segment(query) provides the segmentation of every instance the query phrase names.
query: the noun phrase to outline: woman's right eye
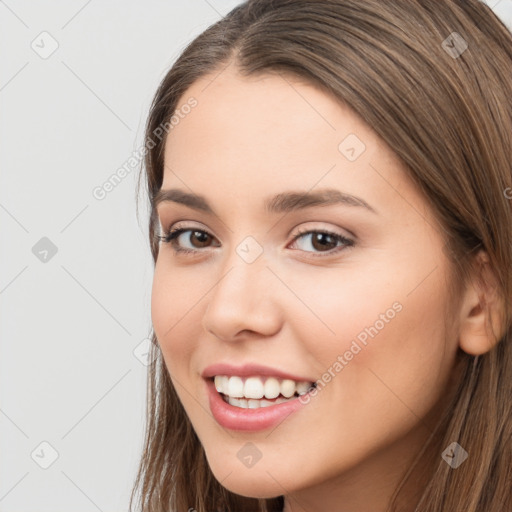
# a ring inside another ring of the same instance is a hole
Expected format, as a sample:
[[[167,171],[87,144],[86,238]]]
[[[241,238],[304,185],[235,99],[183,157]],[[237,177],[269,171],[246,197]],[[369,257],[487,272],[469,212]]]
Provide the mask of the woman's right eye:
[[[208,243],[215,238],[210,234],[203,230],[191,228],[178,228],[165,233],[158,238],[165,243],[169,243],[176,252],[187,253],[199,252],[198,249],[208,247]],[[186,246],[188,242],[188,247]]]

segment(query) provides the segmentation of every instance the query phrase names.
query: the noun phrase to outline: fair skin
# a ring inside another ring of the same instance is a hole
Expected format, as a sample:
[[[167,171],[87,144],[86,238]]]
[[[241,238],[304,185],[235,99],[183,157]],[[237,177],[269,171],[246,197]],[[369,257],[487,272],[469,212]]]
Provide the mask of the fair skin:
[[[207,245],[190,230],[179,237],[179,246],[197,251],[191,255],[175,253],[171,243],[161,243],[156,264],[152,296],[152,323],[178,396],[204,448],[212,472],[222,485],[236,494],[253,497],[285,496],[285,512],[383,512],[404,471],[429,435],[453,381],[458,346],[477,355],[490,349],[476,290],[470,287],[455,309],[448,299],[449,268],[440,229],[426,201],[411,183],[397,157],[358,116],[321,90],[296,79],[272,75],[244,78],[231,65],[218,76],[217,72],[194,83],[181,99],[196,98],[199,104],[171,130],[166,141],[163,189],[178,189],[203,196],[214,210],[214,215],[171,201],[158,204],[158,217],[164,230],[178,226],[210,233]],[[371,326],[397,302],[403,307],[307,405],[274,428],[259,432],[230,431],[219,425],[211,414],[200,371],[213,362],[258,363],[319,380],[365,328]],[[283,192],[312,192],[331,188],[361,198],[375,210],[343,204],[315,206],[285,213],[267,213],[263,206],[267,198]],[[353,246],[346,246],[331,237],[323,250],[308,234],[292,242],[299,231],[332,232],[353,240]],[[250,265],[236,253],[237,245],[251,235],[264,250]],[[367,148],[352,162],[337,147],[349,134],[353,133]],[[263,455],[253,467],[244,467],[236,454],[250,440]],[[446,327],[443,314],[451,310],[453,321]]]

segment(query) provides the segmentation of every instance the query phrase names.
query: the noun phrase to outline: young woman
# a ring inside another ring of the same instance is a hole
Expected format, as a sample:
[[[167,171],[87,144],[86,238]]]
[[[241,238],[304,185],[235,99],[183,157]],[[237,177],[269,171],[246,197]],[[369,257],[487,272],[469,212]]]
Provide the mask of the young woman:
[[[147,123],[145,173],[150,205],[150,242],[155,263],[152,302],[154,364],[150,367],[147,433],[143,457],[132,500],[143,512],[239,512],[243,511],[328,512],[503,512],[512,510],[512,352],[510,322],[512,247],[512,35],[488,6],[476,0],[252,0],[237,7],[195,39],[180,56],[158,88]]]

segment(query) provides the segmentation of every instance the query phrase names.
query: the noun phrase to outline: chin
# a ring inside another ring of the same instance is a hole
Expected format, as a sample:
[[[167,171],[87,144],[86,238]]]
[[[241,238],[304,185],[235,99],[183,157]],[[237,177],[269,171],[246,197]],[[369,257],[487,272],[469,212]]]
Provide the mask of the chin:
[[[247,478],[244,482],[238,478],[235,480],[231,481],[229,476],[229,478],[221,483],[221,485],[231,492],[241,496],[252,498],[267,499],[274,498],[283,495],[283,489],[274,481],[271,483],[267,481],[264,482],[257,479],[253,479]]]
[[[269,475],[263,468],[257,471],[255,467],[251,468],[246,468],[240,463],[242,469],[236,468],[229,468],[223,465],[210,467],[215,477],[222,486],[231,492],[245,497],[265,499],[274,498],[283,495],[283,487],[279,483],[279,475]]]

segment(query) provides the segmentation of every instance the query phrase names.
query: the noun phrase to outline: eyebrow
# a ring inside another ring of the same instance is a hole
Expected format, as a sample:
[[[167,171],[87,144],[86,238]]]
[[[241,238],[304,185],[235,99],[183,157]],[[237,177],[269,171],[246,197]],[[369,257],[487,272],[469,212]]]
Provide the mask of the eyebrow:
[[[378,214],[375,208],[374,208],[361,198],[340,191],[335,189],[324,189],[313,192],[298,192],[292,191],[280,193],[270,198],[265,201],[265,210],[269,213],[282,213],[294,211],[316,206],[326,206],[338,204],[355,207],[361,207],[366,209],[373,213]],[[159,204],[166,202],[175,202],[200,211],[211,214],[217,215],[204,197],[193,193],[189,193],[179,189],[160,189],[156,194],[153,200],[153,208],[156,209]]]

